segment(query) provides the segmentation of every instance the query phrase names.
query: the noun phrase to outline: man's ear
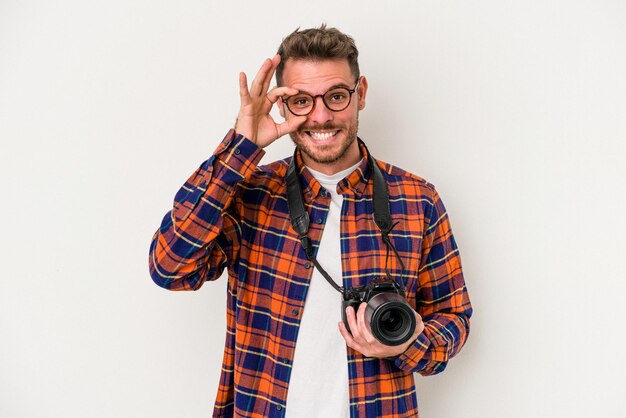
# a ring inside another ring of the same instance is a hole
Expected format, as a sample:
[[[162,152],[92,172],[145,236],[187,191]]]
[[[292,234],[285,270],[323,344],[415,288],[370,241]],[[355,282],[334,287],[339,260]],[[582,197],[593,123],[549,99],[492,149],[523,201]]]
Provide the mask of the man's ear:
[[[357,91],[358,97],[358,109],[361,110],[365,108],[366,101],[366,97],[368,86],[367,80],[365,76],[361,76],[358,89]]]

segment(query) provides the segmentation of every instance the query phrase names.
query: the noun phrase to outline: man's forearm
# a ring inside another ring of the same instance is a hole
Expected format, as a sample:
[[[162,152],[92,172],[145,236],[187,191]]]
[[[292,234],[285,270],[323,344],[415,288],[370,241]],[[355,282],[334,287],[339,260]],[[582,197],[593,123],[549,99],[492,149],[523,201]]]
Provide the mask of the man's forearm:
[[[217,148],[212,156],[200,166],[181,188],[176,195],[173,208],[164,218],[161,226],[152,239],[149,260],[151,277],[159,286],[172,290],[193,290],[199,288],[206,279],[210,280],[218,277],[222,270],[224,261],[229,261],[238,251],[238,219],[227,215],[233,200],[237,184],[251,174],[263,155],[263,150],[245,138],[231,130]]]
[[[424,375],[431,375],[436,374],[444,370],[450,358],[457,354],[466,342],[469,331],[469,317],[464,314],[438,314],[424,321],[425,328],[423,332],[409,349],[395,359],[396,366],[403,370]]]
[[[459,252],[453,236],[446,210],[433,186],[431,207],[426,217],[426,227],[422,247],[421,265],[418,274],[417,304],[416,309],[424,321],[424,331],[410,348],[395,360],[396,365],[401,369],[426,375],[435,374],[444,370],[449,359],[459,352],[468,338],[472,309],[462,270]]]

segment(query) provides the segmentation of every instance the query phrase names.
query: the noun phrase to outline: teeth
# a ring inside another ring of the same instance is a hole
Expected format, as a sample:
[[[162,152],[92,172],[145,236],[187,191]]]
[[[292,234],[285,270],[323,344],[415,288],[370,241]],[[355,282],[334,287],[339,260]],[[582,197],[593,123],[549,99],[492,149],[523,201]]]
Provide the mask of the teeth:
[[[312,138],[319,140],[324,140],[328,139],[333,136],[337,133],[337,131],[329,132],[316,132],[310,131],[309,133]]]

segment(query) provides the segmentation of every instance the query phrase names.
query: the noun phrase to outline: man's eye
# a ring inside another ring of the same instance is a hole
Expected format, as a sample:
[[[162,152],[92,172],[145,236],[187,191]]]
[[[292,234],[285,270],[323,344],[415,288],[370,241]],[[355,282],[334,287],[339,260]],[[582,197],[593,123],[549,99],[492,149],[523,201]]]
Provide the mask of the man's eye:
[[[309,106],[311,102],[310,98],[306,97],[295,97],[290,100],[290,104],[294,106],[300,107],[304,107]]]
[[[328,99],[329,101],[334,102],[341,102],[346,100],[347,96],[344,92],[334,92],[330,94],[329,93]]]

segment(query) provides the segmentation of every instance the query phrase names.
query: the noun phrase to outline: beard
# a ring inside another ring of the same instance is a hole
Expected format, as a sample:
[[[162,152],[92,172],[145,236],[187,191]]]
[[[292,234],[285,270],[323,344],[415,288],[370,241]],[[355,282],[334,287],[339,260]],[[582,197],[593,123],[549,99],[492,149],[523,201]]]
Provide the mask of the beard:
[[[356,141],[358,129],[358,116],[354,125],[352,124],[339,144],[335,143],[328,145],[316,145],[307,140],[309,136],[305,131],[316,130],[338,130],[338,135],[342,135],[344,131],[329,123],[322,125],[313,125],[301,128],[289,134],[296,147],[309,158],[313,161],[320,164],[327,164],[334,163],[342,159],[346,154],[351,145]],[[334,149],[338,144],[338,147],[335,151]]]

